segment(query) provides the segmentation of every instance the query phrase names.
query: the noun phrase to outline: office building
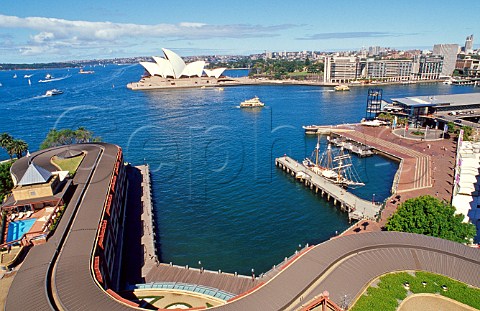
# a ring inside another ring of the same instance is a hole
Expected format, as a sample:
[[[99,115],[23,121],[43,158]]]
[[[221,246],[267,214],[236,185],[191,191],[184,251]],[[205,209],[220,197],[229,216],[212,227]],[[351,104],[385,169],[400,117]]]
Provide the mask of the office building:
[[[435,44],[433,50],[433,55],[442,56],[443,58],[443,63],[441,75],[444,76],[450,76],[453,74],[459,49],[459,44]]]

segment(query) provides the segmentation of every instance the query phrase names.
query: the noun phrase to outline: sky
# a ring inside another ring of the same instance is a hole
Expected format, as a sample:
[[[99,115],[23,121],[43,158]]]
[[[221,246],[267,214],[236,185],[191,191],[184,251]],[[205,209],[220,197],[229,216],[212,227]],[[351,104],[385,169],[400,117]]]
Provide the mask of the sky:
[[[416,48],[431,49],[436,43],[457,43],[463,46],[467,35],[474,34],[476,42],[480,42],[480,0],[455,1],[447,0],[425,1],[334,0],[330,1],[319,0],[273,1],[260,0],[216,1],[204,0],[200,1],[106,0],[47,0],[0,0],[0,63],[31,63],[108,58],[161,55],[161,47],[169,48],[181,56],[204,55],[247,55],[269,51],[327,51],[358,50],[363,47],[378,46],[406,49]]]

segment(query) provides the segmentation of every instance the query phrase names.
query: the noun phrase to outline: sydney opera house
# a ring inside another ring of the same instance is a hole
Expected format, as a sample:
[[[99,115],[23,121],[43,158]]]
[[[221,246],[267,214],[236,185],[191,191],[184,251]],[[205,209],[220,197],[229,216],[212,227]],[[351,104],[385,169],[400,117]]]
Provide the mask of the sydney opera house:
[[[197,61],[187,64],[183,60],[180,56],[170,50],[162,48],[165,58],[153,56],[154,62],[140,62],[146,72],[139,82],[128,83],[127,87],[134,90],[147,89],[177,88],[214,86],[225,85],[234,81],[223,76],[225,68],[219,68],[210,70],[205,68],[205,61]]]

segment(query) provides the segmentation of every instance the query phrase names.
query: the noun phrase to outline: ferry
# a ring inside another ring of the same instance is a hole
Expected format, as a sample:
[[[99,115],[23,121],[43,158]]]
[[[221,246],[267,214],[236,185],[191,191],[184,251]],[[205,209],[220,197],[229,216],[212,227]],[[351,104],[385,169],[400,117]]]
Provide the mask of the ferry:
[[[257,96],[254,97],[254,98],[246,100],[240,103],[240,107],[243,108],[249,108],[260,107],[264,107],[265,104],[261,102]]]
[[[45,96],[53,96],[63,94],[63,91],[57,89],[53,89],[51,90],[47,90],[45,94]]]
[[[337,85],[339,86],[335,86],[334,89],[336,91],[350,91],[350,88],[346,85]]]

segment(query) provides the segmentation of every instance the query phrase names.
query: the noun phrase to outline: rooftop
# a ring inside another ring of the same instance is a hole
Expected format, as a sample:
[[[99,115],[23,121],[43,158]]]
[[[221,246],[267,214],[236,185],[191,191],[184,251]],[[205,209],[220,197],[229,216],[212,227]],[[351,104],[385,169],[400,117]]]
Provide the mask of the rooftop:
[[[392,98],[392,101],[407,106],[414,107],[437,106],[461,106],[475,104],[480,104],[480,93],[471,93],[467,94],[440,95],[426,96],[407,97],[399,98]]]

